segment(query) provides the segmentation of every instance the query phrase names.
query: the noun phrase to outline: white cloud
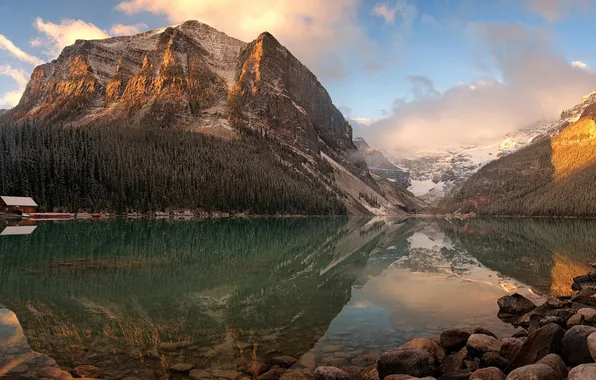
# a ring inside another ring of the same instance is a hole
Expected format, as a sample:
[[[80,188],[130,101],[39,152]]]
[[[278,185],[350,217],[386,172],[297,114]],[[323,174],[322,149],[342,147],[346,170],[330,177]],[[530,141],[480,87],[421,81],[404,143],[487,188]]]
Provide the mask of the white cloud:
[[[3,107],[11,108],[17,105],[21,98],[24,90],[14,90],[16,91],[11,91],[4,94],[0,99],[0,108],[5,108]]]
[[[581,61],[575,61],[571,63],[573,67],[582,69],[587,70],[591,69],[590,68],[587,64]]]
[[[15,57],[20,60],[34,65],[39,65],[43,63],[42,60],[25,52],[16,46],[7,38],[4,35],[0,34],[0,50],[6,50]]]
[[[596,72],[568,62],[550,43],[549,35],[540,30],[528,29],[517,23],[473,23],[468,26],[471,35],[479,36],[478,46],[487,61],[491,62],[498,72],[495,77],[485,76],[469,83],[459,83],[442,92],[437,91],[429,78],[422,76],[409,77],[412,99],[396,99],[391,115],[374,123],[370,127],[360,130],[372,147],[388,151],[393,156],[407,155],[417,151],[457,148],[463,145],[473,145],[496,142],[507,134],[529,126],[544,118],[558,118],[562,110],[578,103],[584,95],[596,88]]]
[[[119,24],[115,24],[110,29],[110,35],[115,36],[125,36],[134,35],[142,32],[148,29],[148,26],[145,24],[125,25]]]
[[[546,20],[552,22],[557,21],[564,17],[570,10],[576,7],[585,7],[589,6],[590,0],[524,0],[526,7],[529,11],[537,13]]]
[[[302,0],[298,1],[282,0],[264,0],[244,1],[222,0],[123,0],[115,8],[128,14],[137,14],[145,11],[166,16],[173,23],[196,19],[239,39],[249,42],[265,31],[270,32],[286,46],[302,61],[317,74],[329,78],[337,78],[345,75],[349,65],[359,61],[367,67],[374,68],[372,63],[382,61],[375,55],[382,53],[367,36],[358,20],[358,8],[361,0]]]
[[[384,19],[386,23],[391,24],[393,24],[395,20],[395,14],[397,10],[397,8],[392,8],[388,6],[390,5],[384,4],[377,4],[373,9],[373,13],[380,17]]]
[[[50,57],[55,57],[61,52],[63,48],[72,44],[78,39],[83,39],[87,40],[100,39],[110,37],[107,33],[93,24],[80,20],[64,19],[58,24],[47,22],[38,17],[33,26],[40,32],[44,34],[44,36],[32,40],[31,42],[34,47],[43,47],[47,50],[43,51]]]
[[[370,118],[366,118],[362,117],[363,118],[355,118],[351,119],[362,125],[366,126],[370,126],[374,121],[374,120]]]
[[[387,3],[377,3],[373,9],[373,14],[374,14],[384,19],[385,23],[390,24],[394,24],[396,20],[396,15],[401,17],[405,28],[410,28],[416,16],[417,12],[417,8],[410,4],[405,0],[398,0],[396,4],[392,7]]]
[[[9,65],[0,65],[0,75],[5,75],[10,77],[15,80],[20,87],[24,88],[28,81],[28,74],[22,69],[14,68]]]

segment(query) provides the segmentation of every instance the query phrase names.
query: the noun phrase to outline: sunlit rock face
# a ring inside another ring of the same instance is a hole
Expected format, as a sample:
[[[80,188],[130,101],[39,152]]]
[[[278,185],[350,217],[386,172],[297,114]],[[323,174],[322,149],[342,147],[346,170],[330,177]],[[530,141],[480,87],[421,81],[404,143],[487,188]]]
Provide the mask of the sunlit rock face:
[[[592,116],[586,116],[575,122],[553,137],[551,141],[552,153],[551,162],[554,169],[553,179],[557,182],[563,181],[572,175],[592,165],[596,162],[596,123]]]
[[[100,123],[112,120],[126,119],[129,124],[146,124],[152,121],[163,126],[180,126],[188,128],[200,128],[207,120],[209,125],[226,125],[224,111],[228,88],[232,85],[239,55],[246,44],[199,22],[190,21],[177,26],[146,32],[130,37],[121,37],[92,41],[79,40],[72,45],[65,48],[58,58],[35,69],[21,101],[9,114],[9,119],[18,121],[26,118],[39,121],[57,121],[81,125]]]

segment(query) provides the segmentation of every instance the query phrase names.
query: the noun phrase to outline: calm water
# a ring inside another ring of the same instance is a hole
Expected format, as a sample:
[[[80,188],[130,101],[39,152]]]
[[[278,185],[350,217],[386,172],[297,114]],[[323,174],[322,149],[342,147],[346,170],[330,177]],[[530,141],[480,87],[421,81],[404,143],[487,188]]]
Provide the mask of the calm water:
[[[294,368],[307,370],[320,362],[336,365],[366,366],[369,359],[416,336],[436,337],[443,328],[481,325],[500,335],[513,333],[512,327],[496,319],[496,299],[507,292],[517,291],[539,300],[543,293],[568,294],[572,278],[589,270],[588,264],[596,260],[596,221],[562,220],[474,220],[454,222],[428,219],[402,222],[383,219],[314,218],[195,221],[133,220],[48,222],[6,229],[0,237],[0,315],[0,368],[33,351],[53,357],[65,370],[86,363],[103,368],[105,378],[130,376],[151,377],[169,364],[186,361],[211,372],[219,370],[257,372],[257,365],[276,355],[290,355],[301,360]],[[159,346],[165,342],[181,342],[178,347]]]

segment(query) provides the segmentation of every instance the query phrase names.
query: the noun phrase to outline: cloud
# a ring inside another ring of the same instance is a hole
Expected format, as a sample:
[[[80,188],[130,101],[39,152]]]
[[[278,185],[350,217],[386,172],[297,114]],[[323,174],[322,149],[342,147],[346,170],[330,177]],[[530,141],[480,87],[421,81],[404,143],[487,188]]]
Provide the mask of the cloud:
[[[26,53],[22,50],[16,46],[7,38],[4,35],[0,34],[0,50],[5,50],[21,61],[36,65],[42,64],[43,62],[42,60],[36,57]]]
[[[486,76],[467,83],[459,83],[442,92],[437,91],[432,81],[425,76],[411,76],[407,79],[411,86],[412,99],[397,99],[389,116],[374,123],[361,131],[371,146],[388,151],[392,156],[404,156],[416,152],[443,149],[456,149],[464,145],[473,145],[493,143],[501,139],[507,134],[529,126],[544,118],[557,119],[562,110],[578,103],[584,95],[592,91],[596,85],[596,72],[568,62],[552,45],[548,34],[541,30],[529,29],[518,23],[471,23],[468,28],[471,35],[478,36],[478,53],[497,70],[494,76]]]
[[[394,24],[396,19],[396,14],[402,18],[404,26],[407,28],[411,27],[417,13],[417,8],[410,4],[405,0],[398,0],[396,4],[392,7],[386,3],[382,3],[376,4],[372,13],[384,19],[385,23],[390,24]]]
[[[137,14],[143,12],[165,15],[171,23],[183,22],[190,19],[195,19],[210,25],[232,36],[248,42],[253,40],[264,31],[270,32],[286,46],[304,63],[318,75],[330,79],[343,78],[353,64],[361,64],[370,69],[378,69],[379,55],[388,53],[382,51],[368,38],[358,19],[358,10],[361,0],[309,0],[291,1],[269,0],[239,1],[227,0],[123,0],[115,8],[127,14]]]
[[[587,7],[591,0],[524,0],[526,9],[530,11],[538,14],[547,21],[554,22],[559,20],[562,18],[575,7]]]
[[[0,65],[0,75],[5,75],[10,77],[16,81],[18,85],[24,88],[28,81],[28,76],[26,72],[22,69],[14,68],[9,65]]]
[[[31,41],[33,47],[45,47],[44,53],[51,57],[55,57],[60,54],[63,48],[72,44],[78,39],[90,40],[106,38],[110,36],[103,30],[91,23],[88,23],[82,20],[64,19],[58,24],[47,22],[38,17],[35,21],[34,26],[40,33],[45,35]]]
[[[397,10],[397,8],[391,8],[386,4],[377,4],[373,9],[373,13],[378,16],[379,16],[384,19],[386,23],[391,24],[393,24],[395,20],[395,14]]]
[[[0,108],[2,108],[6,107],[11,108],[17,105],[21,98],[24,91],[25,90],[14,90],[16,91],[11,91],[4,94],[0,99]]]
[[[573,67],[582,69],[587,70],[591,69],[590,68],[587,64],[581,61],[575,61],[571,63]]]
[[[142,32],[148,29],[148,27],[146,24],[124,25],[120,24],[116,24],[111,27],[110,31],[110,35],[115,36],[125,36],[134,35]]]

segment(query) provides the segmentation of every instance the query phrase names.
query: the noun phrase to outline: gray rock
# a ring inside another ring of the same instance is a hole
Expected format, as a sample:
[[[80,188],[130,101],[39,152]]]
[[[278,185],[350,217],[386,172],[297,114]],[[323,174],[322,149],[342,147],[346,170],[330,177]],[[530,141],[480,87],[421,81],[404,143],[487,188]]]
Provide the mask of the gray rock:
[[[516,338],[503,338],[502,341],[502,347],[501,345],[500,355],[510,360],[514,360],[515,358],[521,350],[523,346],[524,342],[520,339]]]
[[[503,314],[516,316],[520,316],[525,314],[535,309],[537,307],[534,303],[518,293],[514,293],[516,294],[501,297],[497,301],[499,308],[499,314]]]
[[[469,359],[467,347],[463,347],[455,354],[450,355],[446,357],[444,361],[441,363],[440,368],[441,373],[446,373],[457,372],[465,368],[464,360]]]
[[[477,327],[473,329],[472,334],[481,334],[490,336],[496,339],[498,339],[498,337],[493,333],[491,331],[481,327]]]
[[[550,324],[550,323],[554,323],[558,325],[563,326],[565,325],[565,320],[562,318],[558,316],[546,316],[540,320],[540,326],[544,326]]]
[[[482,355],[481,362],[481,367],[495,367],[504,370],[510,366],[511,360],[507,359],[496,352],[488,352]]]
[[[533,364],[518,368],[513,371],[507,376],[506,380],[562,380],[552,368],[547,365],[543,364]]]
[[[536,363],[539,364],[544,364],[550,367],[556,372],[560,379],[562,379],[566,377],[568,373],[567,367],[562,359],[559,355],[555,354],[549,354]]]
[[[321,366],[316,368],[314,372],[314,380],[351,380],[354,378],[350,374],[338,368],[327,366]]]
[[[585,364],[577,366],[570,371],[568,376],[568,380],[587,380],[596,379],[596,364]]]
[[[594,362],[595,361],[596,363],[596,333],[593,333],[589,335],[587,340],[588,348]]]
[[[445,353],[442,347],[437,343],[430,339],[426,338],[416,338],[399,347],[398,350],[422,349],[428,352],[433,355],[438,363],[442,362],[445,356]]]
[[[568,366],[577,366],[581,364],[589,363],[593,362],[588,346],[587,337],[596,331],[596,327],[583,326],[575,326],[568,330],[561,341],[561,355]]]
[[[559,325],[553,324],[549,324],[531,333],[528,337],[522,348],[514,360],[513,364],[513,368],[516,368],[535,363],[544,357],[549,354],[558,352],[565,332]]]
[[[468,339],[466,346],[469,352],[472,356],[476,356],[480,357],[487,352],[500,352],[502,345],[501,341],[495,338],[488,335],[482,334],[472,334]]]
[[[410,349],[404,350],[402,349],[381,354],[377,361],[377,367],[380,379],[382,380],[387,376],[394,374],[406,374],[419,377],[433,376],[437,369],[437,363],[434,355],[423,349]]]
[[[487,368],[479,369],[472,374],[469,379],[472,380],[505,380],[505,375],[499,368],[493,367],[489,367]]]
[[[458,351],[465,346],[470,334],[469,332],[459,329],[449,329],[443,331],[440,336],[440,344],[445,350],[449,352],[453,352]]]

